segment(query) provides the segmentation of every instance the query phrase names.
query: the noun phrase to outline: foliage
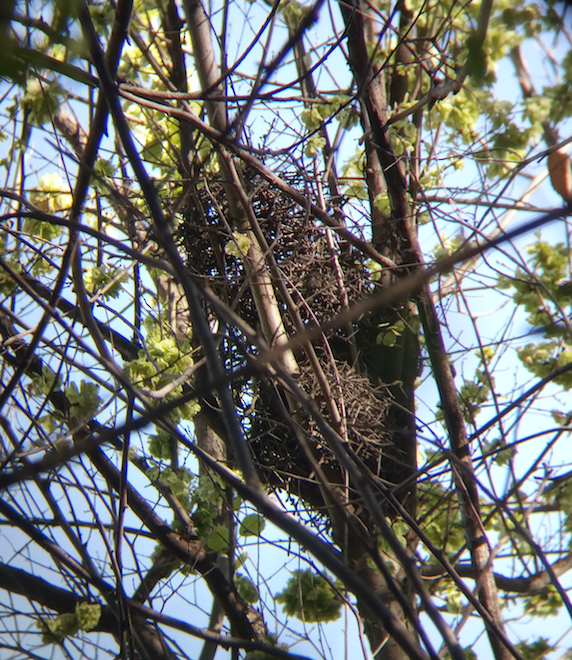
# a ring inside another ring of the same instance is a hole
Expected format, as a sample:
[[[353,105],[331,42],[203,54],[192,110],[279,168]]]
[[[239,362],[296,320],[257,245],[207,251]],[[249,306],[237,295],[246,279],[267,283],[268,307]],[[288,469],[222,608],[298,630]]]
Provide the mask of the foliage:
[[[238,572],[235,577],[235,582],[238,593],[247,603],[257,603],[259,600],[259,594],[257,588],[249,578]]]
[[[568,623],[536,639],[525,632],[545,617],[560,624],[570,609],[565,588],[571,562],[572,496],[569,445],[572,375],[572,241],[568,223],[572,173],[567,141],[572,119],[572,51],[566,3],[353,0],[324,2],[42,0],[0,3],[0,170],[0,362],[0,481],[2,645],[11,657],[43,657],[48,644],[68,658],[212,658],[230,647],[233,659],[259,660],[292,654],[338,660],[342,625],[354,656],[368,644],[377,660],[546,657],[570,647]],[[354,615],[363,640],[344,628]]]
[[[42,633],[42,641],[44,644],[57,643],[61,643],[68,637],[72,637],[80,630],[89,631],[95,628],[100,620],[101,608],[100,604],[91,604],[84,602],[76,604],[75,613],[61,614],[52,619],[42,619],[38,620],[38,627]]]
[[[70,412],[70,417],[80,420],[87,420],[92,418],[95,414],[101,402],[98,392],[99,388],[96,384],[87,382],[83,380],[81,380],[79,391],[75,383],[71,383],[70,386],[65,388],[65,394],[71,405]]]
[[[518,644],[518,649],[523,656],[525,660],[540,660],[546,657],[548,653],[554,650],[554,647],[549,644],[547,639],[543,637],[539,637],[536,641],[529,643],[522,642]]]
[[[342,602],[340,595],[332,586],[331,578],[317,574],[308,569],[295,571],[288,581],[284,590],[275,596],[277,602],[283,604],[283,611],[290,616],[294,616],[309,623],[333,621],[339,618]],[[342,585],[338,584],[335,589],[339,589]]]

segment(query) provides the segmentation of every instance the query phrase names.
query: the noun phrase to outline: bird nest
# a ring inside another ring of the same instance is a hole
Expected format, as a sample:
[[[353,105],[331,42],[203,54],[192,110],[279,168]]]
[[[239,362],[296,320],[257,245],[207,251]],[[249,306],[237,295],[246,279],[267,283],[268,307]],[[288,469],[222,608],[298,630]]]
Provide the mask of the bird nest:
[[[344,298],[351,304],[371,293],[371,281],[362,255],[346,245],[340,246],[326,228],[316,225],[306,211],[253,172],[246,172],[247,190],[253,210],[279,269],[278,275],[287,288],[303,322],[314,325],[333,319],[344,307]],[[267,482],[277,487],[285,488],[319,507],[324,505],[311,462],[306,454],[310,451],[332,483],[344,484],[344,476],[338,459],[319,429],[315,419],[304,409],[292,410],[292,399],[279,384],[269,378],[250,380],[235,397],[244,404],[243,427],[247,430],[253,454]],[[315,401],[320,414],[347,442],[349,446],[375,473],[379,473],[383,446],[389,444],[389,437],[383,428],[391,398],[384,388],[377,389],[353,366],[348,335],[353,329],[346,327],[329,339],[333,360],[320,346],[316,349],[331,395],[324,392],[304,353],[297,355],[300,370],[298,385]],[[187,264],[197,278],[203,281],[247,323],[256,328],[260,326],[243,262],[224,249],[231,239],[231,220],[222,182],[213,179],[198,188],[188,200],[179,229],[179,241],[187,256]],[[286,300],[280,300],[286,331],[294,334],[295,321],[289,316]],[[341,429],[331,414],[330,396],[344,421]],[[234,364],[240,364],[239,350],[231,346],[227,355],[232,355]],[[290,184],[301,188],[305,182],[291,179]]]
[[[275,383],[261,380],[255,385],[256,390],[247,425],[250,431],[252,452],[267,482],[274,486],[287,489],[319,508],[324,504],[312,462],[307,455],[309,450],[331,484],[344,484],[345,478],[339,459],[327,438],[322,433],[315,417],[303,409],[291,413],[291,401]],[[321,364],[331,393],[326,395],[314,371],[303,363],[297,385],[314,400],[318,412],[325,422],[341,436],[346,450],[351,449],[375,475],[380,473],[383,447],[391,443],[390,436],[385,430],[385,422],[391,401],[385,388],[374,389],[368,378],[362,376],[346,362],[326,362]],[[345,413],[341,427],[332,418],[330,396],[338,411]]]
[[[270,273],[274,277],[279,276],[288,289],[304,322],[321,323],[331,319],[342,310],[344,296],[350,303],[361,299],[371,292],[371,282],[361,254],[346,246],[341,250],[337,247],[335,234],[326,228],[317,226],[305,210],[281,192],[273,188],[255,172],[246,172],[245,178],[249,183],[247,191],[256,217],[279,269],[279,273]],[[234,229],[222,183],[214,177],[208,184],[204,182],[189,197],[178,230],[178,239],[186,254],[188,266],[197,278],[206,282],[223,301],[233,305],[240,316],[254,327],[258,326],[252,298],[247,282],[248,275],[241,259],[225,251]],[[287,330],[293,332],[293,325],[286,317]],[[290,185],[302,186],[302,181],[290,180]]]

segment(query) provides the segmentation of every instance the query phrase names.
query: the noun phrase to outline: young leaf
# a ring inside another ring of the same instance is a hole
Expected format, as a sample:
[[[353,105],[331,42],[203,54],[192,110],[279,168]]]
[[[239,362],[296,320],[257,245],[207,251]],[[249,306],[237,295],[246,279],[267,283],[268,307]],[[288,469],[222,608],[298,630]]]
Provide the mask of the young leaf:
[[[282,592],[278,593],[275,597],[278,602],[283,604],[283,611],[290,616],[294,616],[308,623],[334,621],[338,619],[341,611],[342,601],[340,597],[333,589],[330,581],[308,569],[295,571]]]
[[[210,550],[214,552],[221,552],[228,549],[229,545],[229,532],[228,528],[222,525],[218,525],[213,531],[207,542],[207,545]]]
[[[261,515],[257,514],[252,514],[245,517],[242,521],[239,530],[239,534],[244,537],[252,536],[256,536],[260,535],[263,530],[265,526],[265,520]]]

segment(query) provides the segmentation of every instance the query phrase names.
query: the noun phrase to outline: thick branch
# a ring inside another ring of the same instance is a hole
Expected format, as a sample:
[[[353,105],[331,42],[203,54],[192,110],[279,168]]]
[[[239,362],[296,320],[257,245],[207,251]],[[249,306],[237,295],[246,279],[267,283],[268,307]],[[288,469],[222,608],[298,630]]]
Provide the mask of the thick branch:
[[[162,635],[157,633],[157,628],[148,625],[147,620],[154,621],[204,640],[216,643],[224,648],[240,648],[249,651],[258,651],[279,658],[291,660],[309,660],[305,657],[259,642],[254,642],[218,635],[145,607],[129,599],[127,603],[136,621],[138,634],[143,635],[142,622],[145,627],[145,641],[149,642],[151,636],[156,636],[152,647],[155,652],[163,646]],[[0,562],[0,588],[14,594],[19,594],[59,614],[74,613],[77,604],[86,601],[70,591],[56,586],[42,578]],[[119,631],[117,620],[109,606],[102,606],[100,619],[92,631],[117,635]],[[175,656],[165,653],[153,656],[153,660]]]
[[[245,259],[253,297],[266,341],[271,345],[285,344],[288,339],[271,279],[265,261],[264,251],[252,229],[252,223],[249,216],[253,213],[241,174],[231,156],[221,144],[218,150],[218,160],[222,174],[222,181],[228,201],[231,218],[237,228],[248,236],[250,243]],[[213,89],[215,98],[221,91],[218,86],[219,82],[219,73],[213,49],[208,18],[200,0],[185,0],[184,5],[192,40],[197,70],[204,90]],[[206,105],[211,125],[223,134],[227,132],[227,121],[224,103],[208,100]],[[282,358],[283,364],[291,374],[299,371],[293,352],[286,351]]]
[[[492,617],[498,630],[504,631],[490,560],[490,552],[480,517],[479,498],[468,446],[466,429],[434,306],[427,285],[424,283],[417,301],[427,345],[440,395],[450,440],[458,462],[453,468],[457,475],[458,489],[465,531],[474,566],[478,574],[479,596]],[[394,223],[388,237],[399,233],[401,237],[400,252],[401,262],[414,270],[422,263],[422,256],[417,241],[416,231],[407,197],[406,184],[399,161],[394,154],[387,127],[387,106],[382,72],[375,71],[371,65],[365,39],[366,32],[364,8],[358,0],[340,3],[347,30],[350,65],[357,81],[362,102],[365,107],[370,125],[371,135],[385,178]],[[488,22],[487,8],[490,15],[490,2],[485,2],[481,8],[477,32],[474,36],[476,49],[482,48]],[[498,639],[493,630],[489,630],[489,637],[497,660],[507,660],[511,655],[506,646]]]
[[[347,586],[373,613],[382,620],[385,627],[409,655],[412,660],[428,660],[428,656],[419,646],[417,642],[393,613],[343,561],[341,556],[333,547],[322,540],[271,501],[263,491],[252,488],[229,469],[215,461],[196,446],[181,438],[190,449],[215,472],[216,472],[244,498],[252,502],[263,515],[296,540],[310,552]]]
[[[493,575],[497,588],[509,593],[527,594],[531,595],[537,593],[552,584],[552,578],[546,570],[527,577],[519,577],[513,578],[507,577],[501,574],[495,573]],[[559,577],[572,569],[572,554],[569,554],[554,563],[551,567],[554,574]],[[476,579],[477,574],[472,564],[457,564],[454,568],[458,575],[463,578]],[[442,566],[432,565],[427,565],[421,568],[421,576],[428,578],[437,578],[445,575]]]
[[[176,557],[202,574],[212,592],[220,601],[237,634],[246,639],[256,638],[256,634],[248,617],[250,609],[229,583],[211,556],[207,554],[200,540],[196,537],[186,539],[172,529],[157,515],[144,497],[131,484],[125,483],[130,508],[153,533],[157,540]],[[120,472],[105,456],[99,448],[90,453],[90,458],[113,489],[118,493],[121,486]]]

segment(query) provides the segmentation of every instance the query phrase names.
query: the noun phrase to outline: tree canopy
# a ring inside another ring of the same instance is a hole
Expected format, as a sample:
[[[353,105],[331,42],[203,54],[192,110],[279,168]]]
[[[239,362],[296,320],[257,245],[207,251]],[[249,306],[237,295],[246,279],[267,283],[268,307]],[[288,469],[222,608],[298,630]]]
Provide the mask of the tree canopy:
[[[571,207],[572,45],[569,3],[477,0],[212,1],[192,0],[9,0],[0,4],[0,175],[0,364],[0,623],[1,657],[172,660],[176,658],[322,658],[534,660],[570,656],[571,483],[572,293]]]

